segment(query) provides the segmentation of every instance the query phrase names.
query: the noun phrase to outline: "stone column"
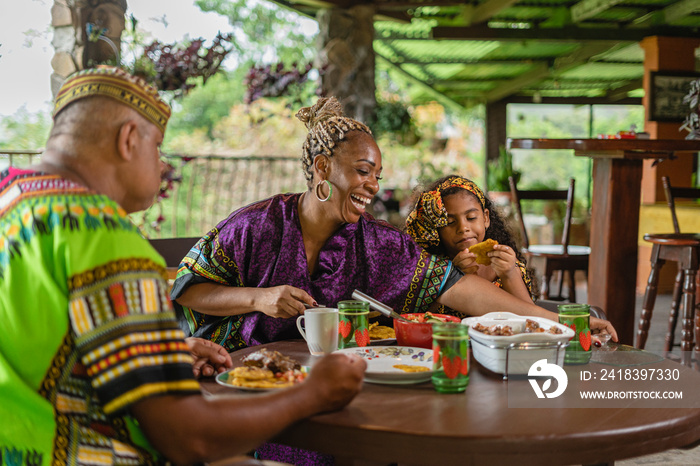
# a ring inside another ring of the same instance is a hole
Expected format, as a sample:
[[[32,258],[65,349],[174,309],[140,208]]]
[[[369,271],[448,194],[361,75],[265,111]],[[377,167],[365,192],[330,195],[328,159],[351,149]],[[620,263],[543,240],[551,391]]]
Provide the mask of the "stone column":
[[[55,0],[51,10],[51,25],[54,31],[52,43],[55,52],[51,62],[52,67],[51,84],[51,88],[53,96],[55,96],[68,75],[79,69],[75,58],[76,54],[76,45],[75,30],[73,26],[73,18],[71,8],[67,5],[68,0]]]
[[[125,14],[127,6],[126,0],[54,0],[52,11],[52,26],[54,30],[54,37],[52,42],[55,52],[52,62],[53,73],[51,77],[51,85],[54,96],[67,77],[75,71],[98,64],[107,62],[118,63],[122,32],[125,28]],[[106,29],[101,38],[94,41],[89,40],[87,28],[89,22],[97,29]]]
[[[345,114],[365,123],[369,122],[376,105],[375,86],[375,57],[373,47],[374,30],[373,19],[375,8],[370,5],[363,5],[345,9],[336,9],[320,10],[317,15],[320,30],[317,47],[319,51],[317,65],[328,65],[322,79],[322,90],[326,96],[336,96],[342,104]]]

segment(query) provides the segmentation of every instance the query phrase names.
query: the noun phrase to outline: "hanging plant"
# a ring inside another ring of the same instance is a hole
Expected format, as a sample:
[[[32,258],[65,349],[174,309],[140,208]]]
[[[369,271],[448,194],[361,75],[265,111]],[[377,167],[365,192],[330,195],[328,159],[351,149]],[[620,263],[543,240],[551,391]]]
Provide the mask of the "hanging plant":
[[[378,138],[385,134],[391,135],[401,144],[407,146],[415,145],[420,139],[416,129],[416,125],[408,108],[404,103],[398,100],[392,101],[384,101],[378,100],[372,120],[369,125],[374,135]]]
[[[224,59],[233,48],[226,48],[225,43],[231,41],[232,35],[218,33],[210,47],[205,47],[203,39],[199,38],[185,45],[174,44],[165,44],[155,41],[145,47],[143,55],[134,62],[132,73],[142,77],[153,84],[159,91],[172,91],[177,98],[185,95],[196,86],[196,78],[202,78],[202,85],[212,76],[218,72]]]
[[[683,97],[683,103],[688,104],[690,109],[680,130],[686,130],[690,133],[686,137],[686,139],[700,139],[700,79],[691,81],[689,92]]]
[[[269,65],[251,66],[243,82],[246,86],[245,103],[249,104],[261,98],[273,98],[285,96],[290,98],[290,105],[295,105],[303,102],[309,94],[320,95],[320,86],[316,86],[312,89],[305,85],[314,74],[314,69],[320,77],[324,72],[326,67],[314,68],[311,62],[304,65],[295,62],[288,68],[282,63]]]

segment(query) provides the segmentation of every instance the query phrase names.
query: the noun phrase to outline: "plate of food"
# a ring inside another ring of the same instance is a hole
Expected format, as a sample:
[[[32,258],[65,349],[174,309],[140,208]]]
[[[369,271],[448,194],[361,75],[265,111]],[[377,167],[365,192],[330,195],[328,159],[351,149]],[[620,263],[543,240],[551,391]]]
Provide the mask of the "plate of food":
[[[413,384],[426,382],[430,380],[433,373],[433,358],[432,350],[414,347],[391,346],[383,347],[368,347],[346,348],[337,351],[344,353],[355,354],[366,360],[367,364],[364,380],[369,383],[386,384]]]
[[[391,327],[379,325],[378,321],[373,323],[370,323],[369,328],[370,345],[379,346],[384,346],[392,344],[396,342],[396,335],[394,329]]]
[[[215,381],[221,385],[247,391],[267,391],[287,388],[304,381],[309,372],[309,367],[301,365],[296,361],[276,351],[271,351],[264,348],[260,350],[250,354],[243,359],[243,366],[237,367],[216,376]]]

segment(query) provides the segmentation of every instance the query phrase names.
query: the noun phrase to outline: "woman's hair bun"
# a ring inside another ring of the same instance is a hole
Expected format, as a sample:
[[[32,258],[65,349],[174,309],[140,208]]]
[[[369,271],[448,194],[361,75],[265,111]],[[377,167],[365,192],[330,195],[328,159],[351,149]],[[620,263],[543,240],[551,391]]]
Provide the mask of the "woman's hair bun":
[[[334,96],[319,98],[317,103],[310,107],[305,107],[299,110],[295,116],[304,123],[306,127],[310,130],[320,123],[335,117],[342,117],[342,107],[340,103]]]

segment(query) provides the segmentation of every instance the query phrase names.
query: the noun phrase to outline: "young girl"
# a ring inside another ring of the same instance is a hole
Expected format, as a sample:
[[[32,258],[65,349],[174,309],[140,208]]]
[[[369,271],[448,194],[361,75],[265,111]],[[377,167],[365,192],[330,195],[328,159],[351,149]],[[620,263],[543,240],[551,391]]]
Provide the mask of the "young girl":
[[[491,281],[516,297],[527,301],[534,300],[532,278],[526,267],[525,262],[503,220],[493,206],[492,202],[474,182],[457,175],[450,175],[434,182],[420,194],[413,209],[406,221],[406,231],[415,241],[430,253],[447,257],[460,269],[465,273],[475,273],[484,278]],[[493,251],[488,253],[491,258],[491,265],[479,265],[475,262],[476,256],[466,248],[490,238],[498,242]]]

